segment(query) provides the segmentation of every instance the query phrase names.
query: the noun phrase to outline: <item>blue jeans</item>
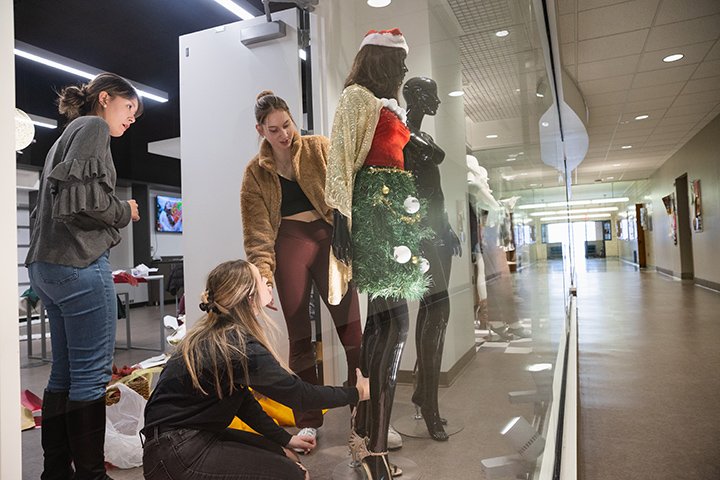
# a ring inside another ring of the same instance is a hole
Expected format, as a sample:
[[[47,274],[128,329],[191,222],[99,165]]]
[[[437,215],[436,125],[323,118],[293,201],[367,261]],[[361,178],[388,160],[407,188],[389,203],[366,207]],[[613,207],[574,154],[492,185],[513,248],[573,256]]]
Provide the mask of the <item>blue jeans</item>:
[[[110,380],[115,339],[117,316],[116,296],[107,251],[86,268],[80,268],[36,261],[28,266],[31,286],[43,302],[49,318],[53,362],[47,388],[51,392],[69,392],[69,401],[88,401],[100,398],[104,395],[106,386]]]

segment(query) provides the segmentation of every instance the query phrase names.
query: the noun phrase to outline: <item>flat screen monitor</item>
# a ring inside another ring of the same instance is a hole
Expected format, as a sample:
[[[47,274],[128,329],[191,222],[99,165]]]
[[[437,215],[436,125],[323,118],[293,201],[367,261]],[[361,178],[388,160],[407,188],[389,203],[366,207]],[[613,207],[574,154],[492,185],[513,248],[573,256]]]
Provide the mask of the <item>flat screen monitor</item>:
[[[182,208],[182,198],[160,195],[156,195],[156,232],[163,232],[182,233],[183,229]]]

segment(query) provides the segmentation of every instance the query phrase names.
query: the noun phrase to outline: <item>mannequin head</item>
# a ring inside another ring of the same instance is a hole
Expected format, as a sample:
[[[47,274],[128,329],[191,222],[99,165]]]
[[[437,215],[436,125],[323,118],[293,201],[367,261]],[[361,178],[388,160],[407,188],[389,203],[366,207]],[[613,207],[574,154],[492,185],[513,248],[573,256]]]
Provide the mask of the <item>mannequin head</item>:
[[[488,173],[486,169],[479,165],[477,158],[471,155],[466,155],[466,159],[468,170],[469,170],[467,176],[468,183],[489,190],[488,179]]]
[[[416,109],[420,110],[427,115],[435,115],[441,102],[437,94],[437,85],[435,81],[427,77],[413,77],[406,82],[403,88],[403,96],[409,109]]]
[[[354,61],[344,85],[346,87],[356,83],[370,90],[377,98],[397,99],[400,87],[408,70],[405,64],[407,53],[407,45],[399,30],[393,30],[380,32],[372,31],[368,32]]]

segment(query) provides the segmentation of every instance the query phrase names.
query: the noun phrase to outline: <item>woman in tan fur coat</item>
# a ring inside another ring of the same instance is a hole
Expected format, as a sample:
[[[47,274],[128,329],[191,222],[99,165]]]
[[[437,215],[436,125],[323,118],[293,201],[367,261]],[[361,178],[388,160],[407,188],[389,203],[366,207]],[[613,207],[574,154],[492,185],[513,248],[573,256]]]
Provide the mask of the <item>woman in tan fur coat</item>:
[[[319,135],[300,136],[286,102],[268,90],[258,95],[255,107],[256,129],[263,139],[258,153],[249,163],[245,171],[241,192],[241,208],[245,248],[248,260],[255,264],[270,286],[276,285],[289,335],[289,367],[301,378],[310,383],[319,384],[311,336],[311,320],[309,314],[310,291],[313,280],[329,310],[347,357],[349,384],[354,385],[355,370],[359,365],[361,329],[358,297],[354,287],[339,305],[331,305],[328,301],[328,269],[330,245],[332,233],[332,210],[325,202],[326,160],[329,148],[329,139]],[[321,411],[304,412],[294,411],[296,425],[302,429],[299,435],[315,436],[323,421]]]

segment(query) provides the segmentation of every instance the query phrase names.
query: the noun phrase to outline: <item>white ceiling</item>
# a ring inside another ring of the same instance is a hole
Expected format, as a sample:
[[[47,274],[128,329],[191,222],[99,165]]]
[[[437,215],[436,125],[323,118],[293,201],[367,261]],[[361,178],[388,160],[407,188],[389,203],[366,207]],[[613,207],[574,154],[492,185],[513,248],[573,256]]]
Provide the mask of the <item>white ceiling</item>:
[[[562,63],[569,75],[575,80],[587,103],[589,111],[588,129],[590,144],[587,157],[578,168],[577,179],[580,184],[602,180],[633,180],[647,178],[674,153],[720,112],[720,0],[558,0],[558,21]],[[678,62],[666,63],[661,59],[676,52],[686,56]],[[634,120],[640,114],[650,115],[646,120]]]
[[[588,131],[590,142],[587,157],[572,174],[573,184],[608,184],[645,179],[720,112],[720,0],[556,0],[558,35],[561,45],[561,62],[585,98],[589,110]],[[478,132],[496,130],[498,122],[523,126],[522,131],[515,128],[512,135],[486,140],[482,134],[471,144],[481,162],[489,171],[496,187],[505,192],[557,187],[562,181],[557,172],[540,161],[537,140],[537,121],[548,106],[549,98],[535,98],[535,90],[545,71],[536,23],[528,7],[531,3],[512,0],[446,0],[463,30],[459,38],[462,57],[466,114]],[[686,57],[674,63],[663,63],[662,58],[673,53],[682,53]],[[494,32],[507,29],[511,34],[499,39]],[[633,120],[642,113],[650,116],[644,120]],[[493,179],[493,172],[506,180]]]

